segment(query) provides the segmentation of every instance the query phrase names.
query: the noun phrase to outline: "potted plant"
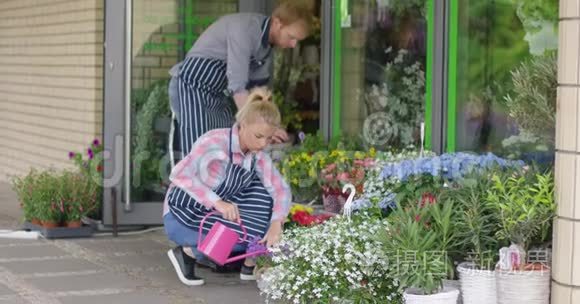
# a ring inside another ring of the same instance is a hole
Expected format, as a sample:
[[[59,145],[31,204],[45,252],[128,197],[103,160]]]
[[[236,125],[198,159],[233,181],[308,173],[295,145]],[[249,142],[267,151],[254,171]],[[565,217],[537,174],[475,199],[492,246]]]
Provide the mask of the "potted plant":
[[[273,253],[271,266],[261,276],[260,288],[262,293],[272,300],[278,300],[295,303],[400,303],[399,282],[388,273],[389,264],[387,255],[375,235],[389,227],[387,219],[370,215],[365,212],[355,213],[349,220],[342,216],[335,216],[321,224],[307,227],[297,227],[286,231],[279,247],[281,251]]]
[[[491,188],[490,171],[480,174],[474,174],[458,182],[458,187],[445,192],[446,197],[456,202],[458,209],[458,215],[456,225],[458,239],[461,244],[462,252],[467,254],[466,261],[458,265],[457,270],[459,274],[463,303],[470,304],[493,304],[497,303],[496,288],[496,283],[494,270],[497,259],[497,252],[499,244],[495,237],[497,230],[497,217],[490,205],[486,203],[487,191]]]
[[[410,204],[405,207],[398,208],[391,214],[391,228],[380,236],[385,251],[397,257],[396,262],[397,267],[390,267],[391,274],[400,281],[401,287],[405,289],[403,295],[406,303],[445,303],[454,304],[458,301],[459,289],[443,285],[443,280],[448,277],[448,273],[452,266],[447,250],[455,247],[454,232],[452,221],[454,209],[452,200],[443,203],[432,200],[425,200],[415,204]]]
[[[101,209],[103,176],[103,154],[102,156],[103,147],[98,139],[94,139],[84,153],[68,152],[69,159],[73,161],[78,170],[69,177],[73,179],[70,190],[74,192],[74,197],[68,199],[76,200],[82,205],[85,210],[84,216],[98,218]]]
[[[20,206],[23,212],[24,220],[32,223],[36,225],[41,225],[40,221],[37,214],[39,207],[35,200],[35,192],[34,194],[35,183],[37,182],[40,172],[34,169],[32,169],[27,175],[21,176],[15,176],[11,177],[11,183],[13,191],[15,192],[19,200]]]
[[[542,243],[548,238],[553,218],[555,216],[554,183],[552,172],[541,173],[534,170],[529,171],[519,171],[510,175],[495,174],[492,178],[493,184],[487,195],[487,201],[498,215],[499,223],[499,229],[496,235],[498,239],[510,242],[512,246],[500,249],[500,259],[496,273],[498,299],[499,303],[548,303],[550,291],[550,268],[546,265],[535,263],[526,259],[526,253],[532,243]]]
[[[366,172],[370,170],[374,163],[374,159],[370,153],[346,151],[337,149],[330,152],[328,155],[327,165],[323,167],[320,173],[319,183],[321,187],[322,191],[323,204],[326,211],[334,213],[340,213],[348,197],[348,193],[342,193],[342,187],[348,183],[355,185],[356,193],[361,194],[363,190],[363,186]]]

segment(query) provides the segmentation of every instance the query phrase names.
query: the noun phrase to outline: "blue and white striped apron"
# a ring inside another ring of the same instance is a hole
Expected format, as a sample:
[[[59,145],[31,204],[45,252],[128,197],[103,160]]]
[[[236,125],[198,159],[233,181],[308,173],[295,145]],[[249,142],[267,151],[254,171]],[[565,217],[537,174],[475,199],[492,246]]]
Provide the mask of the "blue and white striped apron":
[[[222,200],[237,204],[242,222],[247,231],[248,235],[247,242],[253,237],[263,237],[268,229],[272,213],[273,204],[273,200],[271,196],[267,191],[258,177],[255,171],[255,159],[253,160],[250,171],[241,166],[233,163],[231,144],[232,132],[230,128],[229,157],[229,162],[225,171],[225,177],[221,184],[213,190]],[[169,209],[180,223],[197,231],[201,221],[211,210],[210,210],[190,196],[180,188],[173,187],[168,195],[168,201]],[[242,236],[243,234],[238,224],[234,222],[228,221],[219,216],[212,215],[205,222],[203,228],[204,233],[208,232],[216,221],[219,221],[231,228]]]
[[[179,73],[177,79],[178,96],[180,107],[178,122],[179,147],[183,158],[190,152],[195,141],[202,135],[211,130],[221,128],[228,128],[232,126],[234,122],[234,115],[232,111],[230,103],[224,93],[227,87],[226,66],[226,62],[216,59],[211,59],[196,57],[187,57],[180,66]]]

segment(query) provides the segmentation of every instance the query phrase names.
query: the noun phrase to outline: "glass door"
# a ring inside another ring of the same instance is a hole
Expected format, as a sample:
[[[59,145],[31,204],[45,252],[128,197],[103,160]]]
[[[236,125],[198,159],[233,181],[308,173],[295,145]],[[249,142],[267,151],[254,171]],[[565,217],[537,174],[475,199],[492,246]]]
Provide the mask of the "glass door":
[[[168,96],[169,69],[180,61],[201,32],[219,16],[238,11],[238,0],[203,1],[199,0],[145,0],[127,1],[107,1],[107,27],[106,39],[107,45],[105,57],[108,67],[105,77],[105,148],[115,153],[105,163],[105,172],[108,176],[109,186],[105,192],[104,224],[112,224],[113,206],[115,202],[118,224],[161,224],[162,203],[168,186],[168,177],[171,169],[169,152],[172,147],[170,136],[171,119]]]
[[[333,134],[359,138],[361,143],[381,148],[404,148],[410,145],[417,147],[421,144],[421,126],[426,117],[427,23],[425,1],[390,0],[337,0],[334,12],[334,34],[333,83],[332,128]]]

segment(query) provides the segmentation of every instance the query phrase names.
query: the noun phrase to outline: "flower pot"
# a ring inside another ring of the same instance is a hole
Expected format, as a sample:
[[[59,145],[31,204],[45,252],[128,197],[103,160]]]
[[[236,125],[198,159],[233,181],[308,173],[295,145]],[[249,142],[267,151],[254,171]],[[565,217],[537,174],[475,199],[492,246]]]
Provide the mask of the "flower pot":
[[[404,299],[404,303],[409,304],[455,304],[459,296],[459,290],[455,288],[451,287],[445,287],[438,293],[429,295],[425,295],[421,294],[421,291],[413,288],[406,289],[403,295]]]
[[[459,273],[462,298],[464,304],[493,304],[497,303],[496,284],[496,280],[494,271],[476,269],[474,264],[466,262],[458,265],[457,269]]]
[[[346,202],[347,196],[341,193],[332,191],[324,191],[322,195],[323,206],[325,211],[328,212],[337,214],[341,212],[343,207]]]
[[[548,304],[550,299],[550,271],[547,267],[545,270],[519,271],[510,271],[496,270],[495,272],[498,304]]]
[[[41,221],[35,218],[34,218],[30,220],[31,223],[39,226],[43,226],[42,225]]]
[[[54,228],[59,227],[59,223],[58,223],[54,221],[41,221],[42,226],[46,228]]]
[[[463,303],[461,293],[460,285],[460,281],[458,280],[453,280],[444,279],[442,282],[444,288],[450,288],[459,290],[459,295],[457,299],[457,304],[461,304]]]
[[[71,228],[80,228],[82,226],[82,222],[79,220],[75,221],[70,221],[66,223],[66,227]]]

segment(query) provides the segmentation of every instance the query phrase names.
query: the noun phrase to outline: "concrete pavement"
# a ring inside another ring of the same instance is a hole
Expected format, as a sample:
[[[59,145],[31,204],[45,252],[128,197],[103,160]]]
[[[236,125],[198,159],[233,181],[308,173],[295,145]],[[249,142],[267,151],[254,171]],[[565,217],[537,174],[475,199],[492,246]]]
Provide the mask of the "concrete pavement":
[[[239,274],[216,274],[207,269],[199,269],[199,275],[206,279],[206,285],[199,287],[188,287],[180,283],[165,253],[173,245],[166,240],[162,230],[139,234],[114,237],[107,235],[84,239],[40,240],[28,240],[0,239],[0,304],[58,304],[81,303],[85,304],[100,303],[178,304],[183,303],[222,303],[251,304],[264,303],[254,282],[246,282],[239,280]],[[20,214],[16,198],[7,184],[0,184],[0,229],[5,229],[19,227]]]

